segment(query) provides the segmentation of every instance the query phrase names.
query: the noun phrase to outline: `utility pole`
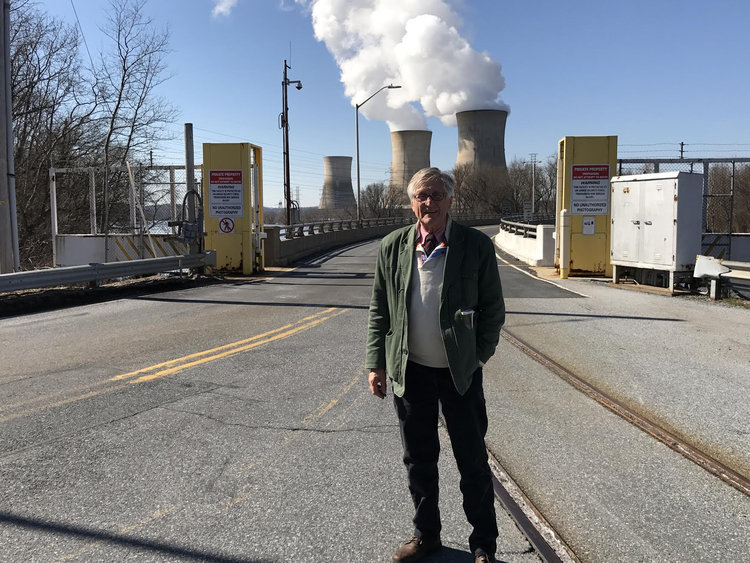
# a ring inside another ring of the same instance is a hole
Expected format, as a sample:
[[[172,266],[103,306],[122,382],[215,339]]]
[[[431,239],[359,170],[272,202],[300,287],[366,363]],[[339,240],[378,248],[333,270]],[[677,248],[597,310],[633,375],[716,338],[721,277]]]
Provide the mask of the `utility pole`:
[[[195,187],[194,141],[193,128],[193,123],[184,123],[185,158],[186,180],[186,195],[183,202],[187,209],[182,209],[182,214],[187,217],[187,222],[192,226],[197,224],[197,228],[183,229],[183,235],[185,235],[188,242],[189,250],[190,255],[199,253],[201,249],[202,233],[204,228],[199,216],[199,201],[198,192]],[[208,175],[207,171],[203,172]]]
[[[291,200],[290,177],[289,154],[289,132],[288,113],[287,90],[288,85],[292,84],[296,84],[296,90],[302,90],[302,83],[298,80],[289,80],[287,74],[287,70],[291,68],[284,59],[282,89],[283,107],[281,117],[281,126],[284,132],[283,139],[284,173],[284,194],[286,209],[286,215],[285,217],[286,225],[291,225]]]
[[[9,273],[20,270],[18,231],[17,223],[14,166],[14,145],[12,119],[10,40],[10,0],[3,0],[3,9],[0,30],[0,113],[1,117],[0,122],[0,273]]]
[[[535,171],[537,160],[536,162],[537,153],[530,153],[531,158],[532,170],[532,186],[531,209],[531,213],[533,218],[535,211]]]
[[[680,142],[680,159],[683,159],[684,157],[684,147],[685,143],[684,142]]]

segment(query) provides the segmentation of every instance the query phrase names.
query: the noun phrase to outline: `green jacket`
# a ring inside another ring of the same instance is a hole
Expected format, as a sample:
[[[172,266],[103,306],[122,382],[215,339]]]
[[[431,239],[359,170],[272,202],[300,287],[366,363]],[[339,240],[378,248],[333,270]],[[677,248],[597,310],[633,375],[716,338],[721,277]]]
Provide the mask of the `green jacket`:
[[[443,341],[454,383],[458,392],[463,395],[470,386],[473,372],[494,354],[505,317],[505,310],[493,241],[480,231],[452,222],[449,231],[443,283],[441,289],[440,320]],[[408,313],[409,291],[417,238],[417,228],[413,225],[393,231],[382,240],[377,260],[370,306],[366,352],[366,365],[368,369],[385,368],[396,395],[403,396],[406,384],[405,374],[408,357]],[[461,314],[474,310],[473,323],[469,314]]]

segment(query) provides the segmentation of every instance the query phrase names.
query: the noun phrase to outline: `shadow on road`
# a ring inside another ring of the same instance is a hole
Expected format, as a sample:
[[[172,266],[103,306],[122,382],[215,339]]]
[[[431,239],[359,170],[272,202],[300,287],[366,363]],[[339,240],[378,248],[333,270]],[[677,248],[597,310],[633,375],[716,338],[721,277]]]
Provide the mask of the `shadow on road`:
[[[230,557],[208,552],[195,550],[174,545],[142,539],[76,526],[23,517],[5,512],[0,512],[0,524],[5,524],[37,531],[58,534],[96,542],[105,542],[121,546],[129,547],[142,551],[154,552],[212,563],[272,563],[270,559],[255,559]]]
[[[572,313],[562,312],[547,312],[525,311],[515,311],[508,310],[505,312],[509,315],[553,316],[564,317],[603,319],[639,320],[652,321],[675,322],[684,322],[684,319],[674,318],[653,317],[643,316],[601,315],[593,314]]]

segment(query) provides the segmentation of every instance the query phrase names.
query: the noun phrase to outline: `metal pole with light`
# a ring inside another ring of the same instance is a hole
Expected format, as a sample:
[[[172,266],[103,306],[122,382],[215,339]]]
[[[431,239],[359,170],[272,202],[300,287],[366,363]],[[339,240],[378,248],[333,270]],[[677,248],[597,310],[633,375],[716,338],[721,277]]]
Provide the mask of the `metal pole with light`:
[[[537,153],[530,153],[532,160],[532,191],[531,208],[532,218],[535,212],[535,172],[536,166],[537,160],[536,162]]]
[[[356,145],[356,157],[357,163],[356,167],[357,177],[357,220],[361,222],[360,188],[360,168],[359,145],[359,129],[358,124],[359,108],[363,106],[367,102],[384,89],[397,89],[402,87],[398,85],[389,84],[380,88],[361,103],[355,105],[355,123]]]
[[[283,140],[284,164],[284,194],[286,209],[285,219],[286,225],[291,225],[291,202],[290,179],[289,154],[288,108],[287,97],[287,86],[291,84],[296,84],[296,90],[302,90],[302,83],[298,80],[289,80],[287,76],[287,70],[291,68],[284,59],[284,65],[282,87],[283,106],[281,118],[281,126],[284,132]]]

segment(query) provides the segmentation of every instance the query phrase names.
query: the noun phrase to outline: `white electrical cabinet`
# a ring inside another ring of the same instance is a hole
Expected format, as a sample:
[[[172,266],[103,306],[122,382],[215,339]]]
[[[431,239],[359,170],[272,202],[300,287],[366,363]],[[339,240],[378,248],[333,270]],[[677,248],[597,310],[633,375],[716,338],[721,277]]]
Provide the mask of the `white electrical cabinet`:
[[[675,272],[692,272],[697,255],[701,253],[703,175],[681,172],[660,173],[613,177],[611,181],[611,263],[613,267],[613,281],[617,284],[623,270],[643,269],[669,272],[669,288],[674,288]]]

